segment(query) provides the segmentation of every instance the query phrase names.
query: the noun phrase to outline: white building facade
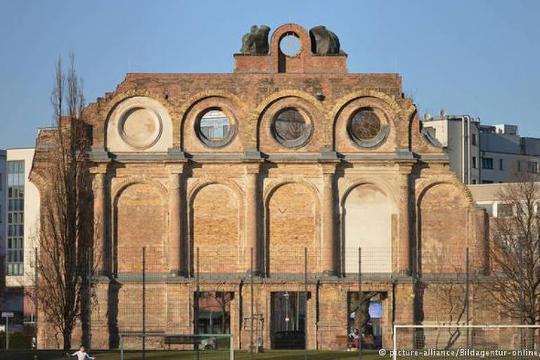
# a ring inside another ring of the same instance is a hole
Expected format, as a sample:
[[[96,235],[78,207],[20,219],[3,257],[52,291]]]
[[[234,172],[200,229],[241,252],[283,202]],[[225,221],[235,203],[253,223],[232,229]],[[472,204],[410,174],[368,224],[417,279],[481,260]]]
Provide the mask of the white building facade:
[[[517,126],[505,124],[499,125],[481,125],[479,119],[468,115],[447,115],[442,112],[439,117],[433,118],[428,115],[424,117],[423,130],[436,140],[447,150],[450,162],[450,167],[464,184],[480,184],[501,183],[517,181],[526,174],[538,174],[540,159],[540,139],[519,136]]]
[[[5,264],[6,248],[6,219],[5,217],[7,205],[7,193],[6,186],[7,182],[6,165],[6,150],[0,150],[0,264]],[[0,302],[3,297],[3,290],[5,286],[6,280],[5,276],[6,272],[6,266],[0,266]]]
[[[34,148],[18,148],[16,149],[7,149],[3,174],[5,174],[3,186],[4,190],[2,220],[4,227],[2,234],[3,239],[2,250],[5,255],[3,262],[3,271],[5,275],[5,289],[3,301],[0,305],[2,311],[14,312],[16,316],[15,322],[20,324],[24,321],[31,321],[34,314],[33,306],[25,290],[32,288],[34,281],[34,258],[38,243],[38,234],[40,202],[38,189],[28,180],[34,156]]]

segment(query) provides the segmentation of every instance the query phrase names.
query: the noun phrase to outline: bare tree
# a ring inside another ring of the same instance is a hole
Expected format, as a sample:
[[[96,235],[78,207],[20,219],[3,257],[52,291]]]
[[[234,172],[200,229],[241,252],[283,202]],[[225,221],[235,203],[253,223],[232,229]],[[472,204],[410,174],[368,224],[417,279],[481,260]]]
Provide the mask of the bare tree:
[[[444,349],[451,349],[465,334],[460,326],[469,324],[468,311],[470,294],[476,292],[477,285],[476,281],[472,281],[468,275],[469,269],[466,258],[462,266],[457,265],[448,260],[447,252],[443,251],[430,256],[436,259],[434,271],[439,276],[441,281],[435,281],[428,285],[432,290],[436,297],[439,308],[435,315],[436,323],[443,325],[457,325],[454,327],[442,328],[438,328],[435,338],[435,345],[438,349],[439,340],[444,341]],[[446,272],[448,276],[443,276]]]
[[[47,172],[45,176],[47,189],[42,194],[40,237],[40,251],[38,265],[38,281],[37,294],[44,320],[56,331],[56,337],[62,336],[64,350],[71,348],[71,339],[73,330],[78,320],[83,320],[83,344],[89,345],[89,331],[84,325],[89,322],[90,293],[92,270],[92,255],[93,251],[91,230],[91,188],[87,174],[87,151],[90,144],[87,127],[82,118],[84,99],[81,80],[77,75],[72,54],[69,69],[64,73],[60,59],[57,64],[55,82],[51,97],[54,108],[55,127],[51,133],[51,145],[47,155],[46,164]]]
[[[366,292],[361,292],[359,293],[355,293],[356,296],[351,297],[350,302],[351,300],[350,308],[355,315],[354,320],[354,328],[359,330],[360,334],[360,342],[359,346],[361,347],[364,340],[361,335],[366,332],[367,326],[371,319],[369,312],[369,306],[372,300],[376,298],[381,293],[372,291]]]
[[[537,209],[537,202],[540,198],[540,187],[535,176],[522,176],[519,182],[506,184],[498,195],[499,205],[498,218],[493,218],[490,225],[491,239],[490,257],[492,261],[492,281],[485,283],[486,291],[491,294],[491,298],[498,304],[503,314],[511,318],[519,320],[521,324],[535,325],[538,318],[538,299],[540,295],[540,213]],[[528,340],[524,345],[534,346],[534,329],[529,332]]]

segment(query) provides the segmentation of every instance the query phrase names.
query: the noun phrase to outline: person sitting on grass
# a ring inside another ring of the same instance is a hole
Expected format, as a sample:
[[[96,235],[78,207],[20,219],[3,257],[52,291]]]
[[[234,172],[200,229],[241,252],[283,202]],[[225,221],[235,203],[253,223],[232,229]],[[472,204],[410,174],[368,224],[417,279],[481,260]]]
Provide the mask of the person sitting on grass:
[[[84,346],[81,345],[78,351],[72,354],[66,353],[66,356],[71,357],[77,357],[77,360],[95,360],[95,358],[94,357],[90,357],[85,351],[85,350]]]
[[[350,351],[351,347],[355,349],[359,349],[360,341],[360,333],[359,329],[356,328],[348,335],[349,339],[349,343],[348,348]]]

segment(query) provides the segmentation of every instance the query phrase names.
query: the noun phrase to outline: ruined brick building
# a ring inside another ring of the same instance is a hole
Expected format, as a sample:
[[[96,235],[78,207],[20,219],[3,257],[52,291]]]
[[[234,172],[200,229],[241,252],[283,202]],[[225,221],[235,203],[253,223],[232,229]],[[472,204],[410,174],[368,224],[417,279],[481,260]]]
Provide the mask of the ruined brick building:
[[[96,290],[97,304],[92,313],[93,348],[117,347],[120,332],[140,331],[141,249],[146,246],[148,281],[147,331],[173,334],[207,332],[208,323],[194,322],[195,276],[199,272],[200,292],[221,294],[228,299],[227,316],[219,319],[223,330],[232,332],[237,348],[249,347],[251,316],[266,348],[272,347],[272,335],[278,331],[294,329],[306,332],[309,349],[341,349],[350,327],[355,295],[358,291],[358,248],[362,249],[362,291],[376,293],[372,300],[380,306],[379,332],[383,345],[390,346],[392,323],[447,322],[444,301],[429,278],[463,272],[465,248],[470,247],[472,270],[481,271],[488,266],[484,231],[485,211],[476,208],[468,190],[449,169],[447,155],[423,133],[413,100],[404,96],[399,74],[353,74],[347,72],[347,55],[340,49],[338,37],[320,26],[309,32],[294,23],[278,27],[267,41],[268,28],[262,27],[245,35],[241,53],[235,55],[235,71],[227,74],[188,74],[130,73],[116,89],[85,108],[85,119],[92,128],[91,175],[93,183],[93,209],[96,222],[100,252]],[[41,347],[54,346],[46,324],[41,324],[39,339]],[[254,255],[253,315],[250,289],[251,249]],[[470,310],[473,319],[482,319],[485,309],[476,305]],[[307,299],[304,295],[304,251],[307,255]],[[283,299],[291,306],[291,315],[284,316]],[[36,156],[34,179],[43,171]],[[298,41],[296,52],[292,52],[286,41]],[[421,292],[415,288],[418,278],[425,279]],[[38,141],[37,152],[46,151]]]

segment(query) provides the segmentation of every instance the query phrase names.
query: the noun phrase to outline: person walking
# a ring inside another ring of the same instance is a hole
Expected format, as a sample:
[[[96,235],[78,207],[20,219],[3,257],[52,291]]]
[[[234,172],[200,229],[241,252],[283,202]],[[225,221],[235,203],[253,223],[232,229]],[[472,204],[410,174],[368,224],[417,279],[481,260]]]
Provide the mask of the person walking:
[[[77,360],[95,360],[95,358],[88,355],[85,351],[85,350],[84,346],[81,345],[79,349],[79,350],[72,354],[67,353],[65,354],[69,357],[77,357]]]

